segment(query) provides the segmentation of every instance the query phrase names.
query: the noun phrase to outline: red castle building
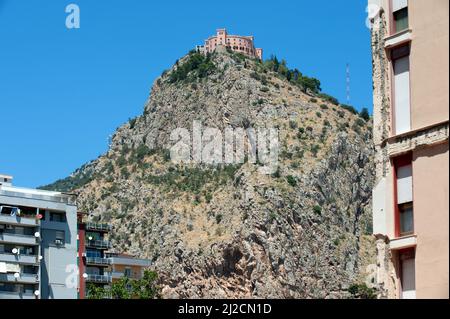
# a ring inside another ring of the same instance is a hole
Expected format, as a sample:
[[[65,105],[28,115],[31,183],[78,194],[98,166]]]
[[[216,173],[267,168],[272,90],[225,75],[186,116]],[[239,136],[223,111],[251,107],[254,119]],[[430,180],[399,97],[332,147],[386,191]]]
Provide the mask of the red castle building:
[[[204,53],[211,53],[215,51],[218,47],[223,47],[231,50],[235,52],[239,53],[262,60],[263,54],[263,49],[259,48],[255,48],[253,36],[245,36],[231,35],[227,34],[226,29],[218,29],[216,35],[210,37],[205,41],[205,45],[196,47],[198,50]]]

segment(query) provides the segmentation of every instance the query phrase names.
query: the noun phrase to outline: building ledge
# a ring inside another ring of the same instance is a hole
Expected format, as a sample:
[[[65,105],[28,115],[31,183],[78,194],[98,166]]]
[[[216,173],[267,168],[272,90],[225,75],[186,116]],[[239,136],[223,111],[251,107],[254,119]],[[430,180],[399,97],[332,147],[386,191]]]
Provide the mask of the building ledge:
[[[408,236],[401,237],[399,238],[391,239],[389,243],[391,251],[392,250],[399,250],[414,247],[417,245],[417,235],[410,235]]]
[[[384,140],[381,144],[381,148],[387,147],[388,155],[390,158],[419,148],[439,144],[448,141],[449,137],[449,121],[446,120],[439,123],[416,129],[398,135],[392,136]]]
[[[111,257],[111,264],[114,265],[122,265],[131,266],[150,267],[151,265],[151,261],[146,259],[120,257]]]
[[[444,126],[448,127],[449,123],[449,119],[433,124],[418,128],[399,134],[390,136],[384,141],[390,142],[394,141],[397,139],[399,139],[407,137],[412,137],[421,132],[428,131]]]
[[[384,39],[385,41],[385,49],[389,49],[397,46],[404,43],[412,41],[412,31],[411,29],[408,29],[404,30],[389,36]]]

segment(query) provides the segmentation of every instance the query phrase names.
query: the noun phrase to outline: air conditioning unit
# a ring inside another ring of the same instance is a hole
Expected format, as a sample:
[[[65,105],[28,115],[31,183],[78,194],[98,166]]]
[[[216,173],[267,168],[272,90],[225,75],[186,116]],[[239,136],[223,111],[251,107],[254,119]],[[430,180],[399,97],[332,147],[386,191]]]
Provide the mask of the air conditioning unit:
[[[58,239],[56,239],[55,242],[55,244],[59,246],[64,244],[62,240]]]

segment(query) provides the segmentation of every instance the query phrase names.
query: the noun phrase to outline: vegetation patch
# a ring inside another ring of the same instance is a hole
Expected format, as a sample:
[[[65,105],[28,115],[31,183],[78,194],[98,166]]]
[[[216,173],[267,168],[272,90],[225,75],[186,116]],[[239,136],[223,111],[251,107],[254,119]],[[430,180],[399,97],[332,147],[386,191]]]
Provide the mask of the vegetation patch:
[[[362,284],[354,284],[347,289],[354,299],[375,299],[377,298],[376,291],[374,288],[370,288],[364,283]]]
[[[205,77],[212,73],[216,70],[216,66],[214,64],[211,59],[211,55],[205,55],[195,52],[190,52],[187,59],[184,63],[180,64],[177,61],[177,68],[170,73],[169,78],[169,83],[176,83],[182,81],[192,81],[196,79],[200,79]]]
[[[290,82],[294,85],[298,86],[301,90],[305,92],[309,91],[313,93],[319,93],[321,90],[320,85],[321,85],[319,80],[314,78],[305,76],[297,69],[289,69],[287,66],[287,62],[284,60],[279,61],[276,56],[271,56],[271,58],[265,61],[263,64],[264,71],[271,71],[276,73],[280,77],[285,79]]]
[[[289,184],[293,187],[295,187],[297,184],[297,180],[292,175],[288,175],[286,179]]]
[[[241,165],[224,165],[213,169],[203,169],[199,167],[186,167],[173,170],[161,175],[151,175],[147,177],[147,181],[151,184],[164,186],[168,190],[175,190],[197,194],[202,190],[205,185],[210,184],[217,186],[228,184],[228,181],[233,180],[236,173]]]
[[[159,299],[161,296],[161,289],[157,283],[158,281],[158,276],[156,272],[145,269],[143,278],[138,280],[125,277],[111,284],[111,287],[107,288],[90,283],[87,286],[87,293],[88,299]]]

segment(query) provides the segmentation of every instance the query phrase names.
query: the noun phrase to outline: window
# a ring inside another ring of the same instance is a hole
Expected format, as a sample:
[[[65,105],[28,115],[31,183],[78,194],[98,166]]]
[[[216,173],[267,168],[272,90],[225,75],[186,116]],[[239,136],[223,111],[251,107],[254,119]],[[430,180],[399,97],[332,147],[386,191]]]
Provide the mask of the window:
[[[100,240],[102,239],[100,233],[94,232],[86,232],[86,239],[90,241],[93,240]]]
[[[412,203],[407,203],[409,204],[405,204],[399,205],[400,225],[400,235],[403,236],[413,234],[414,230],[413,215],[413,208]]]
[[[415,276],[415,253],[414,249],[409,249],[399,252],[400,279],[401,289],[401,299],[416,299]]]
[[[128,278],[131,278],[131,268],[127,267],[128,268],[125,268],[124,272],[124,276]]]
[[[62,222],[60,223],[66,222],[66,217],[64,213],[50,212],[50,221],[55,222]]]
[[[407,7],[393,13],[394,17],[395,28],[395,32],[399,32],[408,29],[408,9]]]
[[[90,275],[100,275],[100,269],[97,267],[86,267],[86,273]]]
[[[410,48],[408,44],[397,48],[396,48],[391,51],[391,55],[394,77],[393,90],[394,88],[394,130],[395,134],[401,134],[411,130],[410,101],[410,69],[409,56]]]
[[[26,274],[37,275],[39,271],[39,268],[35,266],[28,265],[24,265],[23,267],[22,265],[22,273]]]
[[[26,294],[33,294],[33,293],[35,290],[33,285],[31,284],[24,284],[23,287],[23,292]]]
[[[408,29],[409,26],[408,21],[408,1],[406,0],[393,0],[392,6],[393,18],[393,31],[395,32],[399,32]]]
[[[396,236],[399,237],[410,235],[414,233],[413,195],[413,188],[412,165],[412,159],[411,154],[408,154],[394,159],[395,173],[395,186],[396,192],[395,196],[396,200]]]
[[[55,243],[60,245],[64,245],[65,241],[65,232],[63,231],[55,231]]]
[[[101,250],[100,252],[99,250],[88,249],[86,251],[86,256],[90,258],[101,258],[102,256]]]

